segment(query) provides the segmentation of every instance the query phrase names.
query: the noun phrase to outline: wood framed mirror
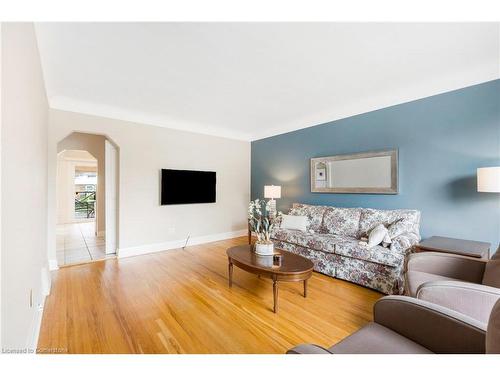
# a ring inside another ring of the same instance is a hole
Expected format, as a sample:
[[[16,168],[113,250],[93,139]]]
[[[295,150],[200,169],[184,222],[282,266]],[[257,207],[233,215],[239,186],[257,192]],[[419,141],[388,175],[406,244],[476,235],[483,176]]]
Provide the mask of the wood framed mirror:
[[[311,158],[311,192],[324,193],[349,193],[372,194],[398,194],[398,149],[381,151],[357,153],[315,158]]]

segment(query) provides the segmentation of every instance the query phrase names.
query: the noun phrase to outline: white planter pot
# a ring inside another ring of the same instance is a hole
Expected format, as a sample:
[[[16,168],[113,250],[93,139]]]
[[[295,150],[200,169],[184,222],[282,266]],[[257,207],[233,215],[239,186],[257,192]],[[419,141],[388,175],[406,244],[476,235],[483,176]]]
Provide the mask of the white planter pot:
[[[268,256],[272,256],[274,253],[274,245],[273,243],[267,244],[260,243],[256,243],[255,246],[255,252],[257,255]]]

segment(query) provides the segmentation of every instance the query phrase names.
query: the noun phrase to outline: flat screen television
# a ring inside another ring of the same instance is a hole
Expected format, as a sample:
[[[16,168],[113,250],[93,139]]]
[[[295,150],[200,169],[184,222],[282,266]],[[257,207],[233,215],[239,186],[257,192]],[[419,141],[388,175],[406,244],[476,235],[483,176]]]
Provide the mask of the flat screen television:
[[[189,204],[202,203],[212,203],[216,202],[216,172],[208,171],[178,170],[170,169],[162,169],[161,174],[161,205]]]

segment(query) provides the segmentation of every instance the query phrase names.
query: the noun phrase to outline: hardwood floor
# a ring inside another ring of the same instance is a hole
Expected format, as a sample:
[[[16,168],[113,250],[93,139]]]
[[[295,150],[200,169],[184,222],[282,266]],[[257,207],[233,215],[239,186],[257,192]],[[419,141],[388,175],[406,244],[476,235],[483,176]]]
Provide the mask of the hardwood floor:
[[[356,330],[372,319],[372,308],[380,293],[317,273],[309,281],[307,299],[302,296],[302,283],[280,283],[280,313],[272,313],[273,292],[271,279],[261,279],[238,268],[234,268],[233,287],[229,290],[228,283],[226,248],[246,243],[247,237],[234,239],[136,257],[109,260],[64,268],[54,272],[51,294],[46,301],[38,347],[43,350],[73,353],[282,353],[296,344],[308,342],[329,346]]]

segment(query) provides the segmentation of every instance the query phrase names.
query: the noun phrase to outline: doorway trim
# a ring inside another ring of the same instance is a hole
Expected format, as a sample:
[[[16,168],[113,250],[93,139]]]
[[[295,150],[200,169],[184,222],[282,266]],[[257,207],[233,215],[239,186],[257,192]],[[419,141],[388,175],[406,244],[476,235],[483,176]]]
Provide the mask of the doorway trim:
[[[105,193],[104,191],[105,199],[105,254],[118,254],[117,237],[118,239],[117,232],[118,209],[117,194],[118,188],[117,169],[118,153],[116,147],[109,141],[105,138]]]

